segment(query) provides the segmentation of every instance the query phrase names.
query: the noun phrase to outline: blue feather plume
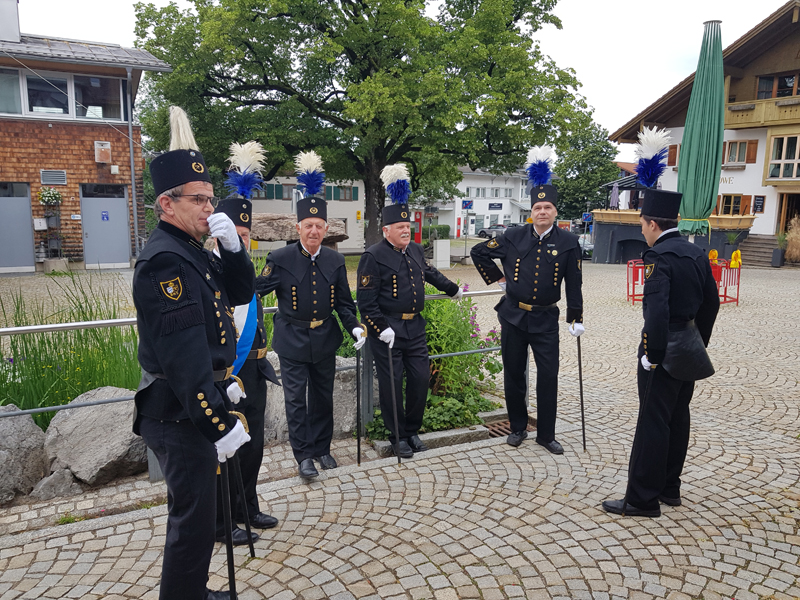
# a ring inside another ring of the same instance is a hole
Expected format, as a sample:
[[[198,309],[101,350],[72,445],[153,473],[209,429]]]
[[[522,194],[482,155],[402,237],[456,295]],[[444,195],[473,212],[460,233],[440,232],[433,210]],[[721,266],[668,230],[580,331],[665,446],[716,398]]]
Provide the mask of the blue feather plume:
[[[249,199],[254,191],[262,189],[261,183],[263,182],[261,175],[256,171],[245,170],[243,173],[231,169],[228,173],[225,185],[230,191],[236,193],[245,198]]]
[[[322,191],[325,178],[324,172],[318,171],[312,171],[310,172],[300,172],[297,176],[298,187],[302,190],[305,197],[317,195]]]
[[[407,204],[411,191],[409,181],[404,179],[399,179],[386,187],[388,193],[393,203],[398,204]]]
[[[546,160],[542,160],[531,163],[527,168],[528,179],[534,187],[536,187],[549,184],[552,178],[552,171],[550,167],[550,162]]]
[[[638,162],[635,168],[638,182],[648,188],[654,187],[665,170],[667,165],[668,148],[663,148],[649,158],[639,158]]]

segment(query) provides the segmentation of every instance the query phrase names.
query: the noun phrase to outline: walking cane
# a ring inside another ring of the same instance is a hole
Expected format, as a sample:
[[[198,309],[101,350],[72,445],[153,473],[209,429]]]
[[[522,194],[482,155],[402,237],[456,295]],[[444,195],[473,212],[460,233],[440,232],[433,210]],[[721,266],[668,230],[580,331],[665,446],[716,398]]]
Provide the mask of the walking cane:
[[[585,425],[584,402],[582,367],[581,344],[580,336],[576,338],[577,342],[578,360],[579,378],[580,400],[582,431],[583,451],[586,452],[586,432]],[[574,320],[573,325],[574,327]]]
[[[361,376],[361,349],[356,350],[356,409],[357,413],[356,417],[357,423],[357,463],[360,467],[361,461]]]
[[[239,503],[244,519],[245,528],[247,535],[251,558],[255,558],[255,552],[251,532],[251,527],[249,519],[249,515],[246,504],[245,493],[239,458],[237,453],[232,458],[234,470],[234,477],[236,481],[239,499]],[[244,414],[236,411],[230,411],[230,413],[236,416],[241,421],[246,433],[249,433],[249,426]]]
[[[392,355],[392,348],[388,347],[388,352],[390,383],[395,432],[395,448],[399,449],[399,432],[398,417],[396,399],[396,394],[394,378],[394,373]],[[396,451],[398,464],[401,464],[401,458]]]
[[[227,556],[228,572],[230,595],[230,600],[237,600],[236,586],[233,557],[232,524],[229,482],[229,474],[227,461],[220,463],[222,481],[222,496]]]
[[[634,436],[634,440],[632,445],[631,458],[629,462],[628,475],[628,482],[626,486],[626,492],[623,501],[621,516],[625,516],[628,500],[630,481],[631,467],[634,462],[634,456],[641,444],[636,445],[639,440],[639,428],[641,420],[650,392],[655,370],[658,365],[652,365],[648,375],[644,396],[640,405]]]

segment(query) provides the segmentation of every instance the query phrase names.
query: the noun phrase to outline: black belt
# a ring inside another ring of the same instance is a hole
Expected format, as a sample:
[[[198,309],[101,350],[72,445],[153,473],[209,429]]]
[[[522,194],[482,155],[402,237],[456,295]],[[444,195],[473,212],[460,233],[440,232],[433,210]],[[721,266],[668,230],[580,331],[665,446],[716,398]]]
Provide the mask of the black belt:
[[[301,320],[288,316],[283,313],[279,311],[279,315],[290,323],[299,327],[308,328],[313,329],[323,324],[328,317],[321,319],[317,319],[310,321],[305,321]]]
[[[528,304],[521,302],[517,302],[518,309],[519,308],[529,312],[534,311],[538,311],[545,310],[553,308],[557,306],[557,304],[543,305],[536,305]]]
[[[224,381],[228,379],[232,376],[234,367],[231,366],[223,370],[217,370],[213,371],[213,381],[218,382]],[[166,380],[167,378],[165,374],[159,373],[150,373],[153,377]]]
[[[401,313],[383,312],[383,315],[396,319],[403,320],[411,320],[420,313]]]
[[[266,357],[268,350],[266,347],[256,350],[251,350],[247,356],[247,360],[254,359],[260,359]]]

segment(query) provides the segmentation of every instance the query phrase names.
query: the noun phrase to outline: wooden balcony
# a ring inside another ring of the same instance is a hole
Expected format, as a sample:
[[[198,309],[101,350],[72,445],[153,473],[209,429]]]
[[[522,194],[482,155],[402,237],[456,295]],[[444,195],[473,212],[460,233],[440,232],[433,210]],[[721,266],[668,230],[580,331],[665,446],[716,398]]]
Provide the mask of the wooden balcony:
[[[729,103],[726,105],[725,116],[725,129],[731,129],[761,127],[780,125],[800,124],[800,97],[788,97],[786,98],[776,98]]]
[[[708,218],[712,230],[746,230],[751,228],[756,217],[755,215],[712,215]],[[625,210],[596,210],[592,211],[595,222],[631,225],[639,226],[640,211],[627,209]]]

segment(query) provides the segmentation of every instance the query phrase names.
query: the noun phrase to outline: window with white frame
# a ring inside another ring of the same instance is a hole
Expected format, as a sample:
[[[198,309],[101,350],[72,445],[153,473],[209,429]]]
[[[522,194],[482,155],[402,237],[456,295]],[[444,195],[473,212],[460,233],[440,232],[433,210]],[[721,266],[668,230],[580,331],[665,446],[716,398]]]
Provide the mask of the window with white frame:
[[[70,106],[68,88],[68,80],[66,76],[47,76],[46,78],[26,73],[27,112],[35,114],[60,115],[70,115]]]
[[[511,198],[513,195],[513,189],[511,188],[505,188],[504,191],[504,197],[509,198]]]
[[[728,149],[726,163],[746,163],[747,141],[732,141],[728,143]]]
[[[501,197],[501,188],[491,188],[491,197],[497,198]]]
[[[768,179],[795,179],[800,178],[800,168],[798,168],[798,162],[800,159],[798,156],[798,135],[774,137],[772,141],[772,146],[769,163],[768,174]]]
[[[17,114],[22,114],[21,90],[18,71],[14,69],[0,69],[0,113]]]

